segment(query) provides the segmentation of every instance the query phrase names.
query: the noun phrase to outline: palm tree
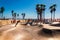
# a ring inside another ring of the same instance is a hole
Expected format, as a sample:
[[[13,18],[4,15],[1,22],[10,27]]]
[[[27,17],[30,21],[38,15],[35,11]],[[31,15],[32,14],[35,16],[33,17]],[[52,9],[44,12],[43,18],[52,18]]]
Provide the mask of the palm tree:
[[[39,19],[40,14],[40,6],[39,5],[41,4],[37,4],[36,7],[37,13],[37,17],[39,21],[40,17]]]
[[[43,17],[43,24],[45,21],[45,5],[43,4],[41,4],[41,8]]]
[[[19,17],[19,14],[16,15]]]
[[[11,11],[13,19],[16,19],[17,13],[14,12],[14,10]]]
[[[13,14],[14,18],[15,20],[16,18],[16,13]]]
[[[53,13],[52,7],[54,6],[50,6],[49,10],[50,8],[51,18],[51,23],[52,21],[52,11]]]
[[[1,7],[0,10],[1,15],[2,13],[2,18],[3,16],[3,12],[5,11],[4,7]]]
[[[54,17],[54,21],[55,19],[55,14],[56,8],[56,4],[54,4],[53,7]]]
[[[16,16],[19,17],[19,14],[16,14]],[[19,18],[17,18],[17,19],[18,19]]]
[[[51,14],[51,21],[52,23],[52,18],[55,20],[55,14],[56,8],[56,4],[52,4],[54,5],[50,6],[50,9],[49,7]],[[52,13],[54,12],[54,16],[52,17]]]
[[[41,23],[42,21],[42,14],[45,10],[45,5],[43,4],[38,4],[36,5],[37,15],[39,16],[37,16],[40,21]]]
[[[25,19],[25,13],[20,14],[22,15],[23,19]]]
[[[14,18],[13,13],[14,15],[14,10],[12,10],[11,12],[12,14],[13,19]]]

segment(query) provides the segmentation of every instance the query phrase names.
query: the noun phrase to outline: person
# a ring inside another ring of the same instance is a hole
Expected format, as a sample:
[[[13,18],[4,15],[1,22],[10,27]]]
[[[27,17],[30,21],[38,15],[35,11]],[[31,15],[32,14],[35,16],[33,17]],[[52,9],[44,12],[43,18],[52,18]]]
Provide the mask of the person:
[[[16,25],[21,21],[18,20],[15,26],[16,28]]]

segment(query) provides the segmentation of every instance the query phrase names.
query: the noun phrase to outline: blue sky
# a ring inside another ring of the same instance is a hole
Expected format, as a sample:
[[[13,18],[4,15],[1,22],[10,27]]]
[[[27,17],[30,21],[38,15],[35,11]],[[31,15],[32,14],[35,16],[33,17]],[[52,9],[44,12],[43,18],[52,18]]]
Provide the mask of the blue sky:
[[[19,18],[22,18],[21,13],[26,13],[26,17],[24,18],[37,18],[37,13],[35,7],[36,9],[36,4],[45,4],[46,6],[45,14],[46,18],[50,18],[50,14],[51,16],[50,12],[49,7],[54,4],[57,4],[56,11],[56,18],[60,18],[60,0],[0,0],[0,7],[3,6],[5,8],[4,15],[6,18],[11,18],[12,16],[11,15],[11,11],[14,10],[18,15],[19,13]]]

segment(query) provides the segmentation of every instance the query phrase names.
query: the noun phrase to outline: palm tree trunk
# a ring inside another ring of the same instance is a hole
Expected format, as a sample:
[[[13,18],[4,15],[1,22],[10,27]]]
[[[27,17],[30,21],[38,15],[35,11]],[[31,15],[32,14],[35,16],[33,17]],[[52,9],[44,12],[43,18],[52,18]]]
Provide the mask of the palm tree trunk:
[[[52,12],[51,14],[51,24],[52,22]]]
[[[43,24],[45,21],[45,12],[43,10]]]
[[[24,20],[24,16],[23,14],[23,18]]]
[[[55,11],[54,13],[54,22],[55,20]]]
[[[3,17],[3,12],[2,14],[2,19]]]
[[[42,12],[40,15],[40,22],[42,22]]]
[[[44,14],[44,24],[45,22],[45,12]]]
[[[38,13],[37,15],[37,21],[38,19]]]
[[[39,14],[37,14],[37,18],[39,21]]]

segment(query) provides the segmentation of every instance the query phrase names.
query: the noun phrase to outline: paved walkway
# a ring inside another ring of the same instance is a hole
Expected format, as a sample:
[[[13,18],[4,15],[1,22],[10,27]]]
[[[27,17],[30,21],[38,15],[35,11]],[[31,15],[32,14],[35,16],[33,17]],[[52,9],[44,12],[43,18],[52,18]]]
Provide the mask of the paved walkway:
[[[18,24],[16,27],[6,30],[3,32],[1,38],[0,36],[0,40],[59,40],[60,36],[56,36],[58,35],[54,33],[51,37],[51,35],[49,36],[48,36],[45,34],[41,32],[42,27],[34,26],[26,26]],[[49,27],[50,29],[49,25],[45,24],[44,23],[44,27],[47,27],[45,28]],[[11,26],[11,25],[10,24],[10,26]],[[59,33],[59,35],[60,35],[60,34]]]
[[[8,25],[7,25],[0,27],[0,35],[5,31],[15,27],[15,24],[10,24]]]
[[[20,27],[18,23],[17,27],[12,28],[3,32],[3,34],[0,38],[0,40],[31,40],[32,38],[30,33],[26,30],[24,28],[21,24]],[[19,27],[18,28],[18,26],[19,26]]]

